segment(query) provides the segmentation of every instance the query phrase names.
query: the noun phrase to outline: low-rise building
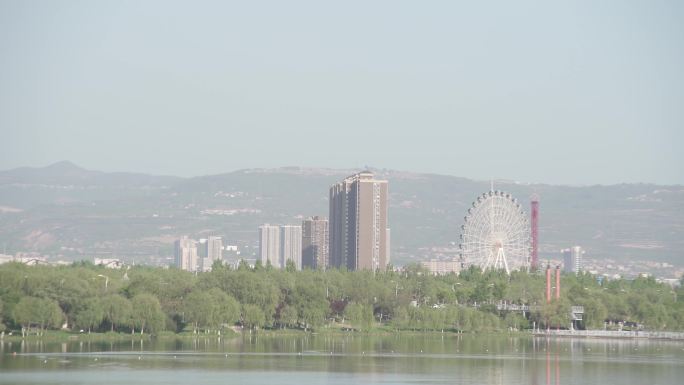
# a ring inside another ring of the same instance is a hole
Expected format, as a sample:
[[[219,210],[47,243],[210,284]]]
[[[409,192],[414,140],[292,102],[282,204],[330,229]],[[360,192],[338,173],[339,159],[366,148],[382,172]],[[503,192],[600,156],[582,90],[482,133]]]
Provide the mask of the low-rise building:
[[[442,260],[432,259],[428,261],[422,261],[421,264],[430,271],[431,274],[436,275],[441,275],[454,273],[456,274],[460,273],[462,265],[459,259],[455,258],[450,260]]]
[[[120,259],[112,258],[94,258],[94,264],[100,266],[104,266],[105,268],[120,269],[124,266],[124,264]]]

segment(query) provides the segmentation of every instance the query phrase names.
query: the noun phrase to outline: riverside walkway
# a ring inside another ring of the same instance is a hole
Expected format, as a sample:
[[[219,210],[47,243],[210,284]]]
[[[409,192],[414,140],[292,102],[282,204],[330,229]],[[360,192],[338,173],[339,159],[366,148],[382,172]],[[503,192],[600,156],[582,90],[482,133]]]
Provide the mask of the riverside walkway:
[[[643,331],[619,331],[597,330],[535,330],[531,333],[536,336],[547,337],[575,337],[598,338],[615,338],[638,339],[650,339],[675,340],[684,341],[684,333],[680,332],[665,332]]]

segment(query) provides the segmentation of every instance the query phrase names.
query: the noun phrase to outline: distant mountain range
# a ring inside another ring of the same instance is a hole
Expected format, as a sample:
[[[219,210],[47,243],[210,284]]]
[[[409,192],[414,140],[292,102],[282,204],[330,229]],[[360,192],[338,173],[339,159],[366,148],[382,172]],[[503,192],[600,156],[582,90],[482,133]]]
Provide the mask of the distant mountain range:
[[[0,172],[0,245],[7,253],[34,251],[70,259],[91,258],[95,256],[117,256],[141,261],[172,256],[172,241],[181,235],[204,237],[213,234],[223,236],[227,243],[240,245],[245,257],[253,253],[257,240],[257,226],[262,223],[299,223],[303,217],[328,214],[328,189],[331,184],[358,170],[311,169],[294,167],[241,170],[223,174],[186,178],[128,173],[109,173],[86,170],[68,162],[60,162],[43,168],[20,168]],[[640,259],[684,263],[684,186],[662,186],[650,184],[624,184],[604,186],[560,186],[497,181],[494,188],[509,192],[529,209],[529,196],[534,193],[540,195],[540,258],[558,258],[559,249],[580,244],[591,258]],[[374,169],[378,176],[389,180],[392,263],[399,265],[427,258],[456,256],[463,216],[477,195],[490,189],[490,181],[477,181],[451,176]]]

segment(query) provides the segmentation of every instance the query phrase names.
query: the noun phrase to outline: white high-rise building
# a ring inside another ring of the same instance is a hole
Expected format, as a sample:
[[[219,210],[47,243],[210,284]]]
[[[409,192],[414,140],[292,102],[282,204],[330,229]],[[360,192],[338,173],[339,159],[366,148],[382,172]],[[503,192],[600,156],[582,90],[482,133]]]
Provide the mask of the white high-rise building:
[[[301,270],[302,266],[302,227],[295,225],[284,225],[280,227],[280,247],[281,267],[285,268],[290,260],[294,262],[297,270]]]
[[[222,242],[222,238],[215,236],[210,236],[203,245],[205,247],[205,251],[203,253],[201,270],[205,272],[210,271],[212,266],[214,262],[218,260],[222,260],[222,251],[223,247]]]
[[[562,269],[566,272],[572,272],[576,274],[581,273],[583,266],[583,256],[586,252],[579,246],[574,246],[567,249],[560,250],[563,256],[563,262],[564,268]]]
[[[207,255],[207,239],[205,238],[200,238],[197,242],[198,267],[198,271],[204,271],[204,267],[207,262],[206,263]]]
[[[263,224],[265,225],[259,226],[259,253],[261,262],[265,267],[269,261],[271,265],[276,268],[281,268],[280,257],[280,230],[279,226],[275,225]]]
[[[179,269],[189,271],[197,271],[199,266],[198,265],[197,242],[187,236],[183,236],[175,242],[175,264]]]

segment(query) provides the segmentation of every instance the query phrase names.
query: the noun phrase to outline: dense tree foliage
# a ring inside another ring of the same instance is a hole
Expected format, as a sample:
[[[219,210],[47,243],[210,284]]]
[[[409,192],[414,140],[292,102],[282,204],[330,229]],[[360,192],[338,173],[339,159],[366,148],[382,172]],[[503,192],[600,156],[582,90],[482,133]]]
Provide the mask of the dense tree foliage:
[[[544,276],[517,271],[510,275],[496,271],[483,272],[473,267],[457,275],[433,276],[417,265],[407,267],[404,271],[352,272],[341,270],[319,271],[276,270],[269,265],[251,268],[243,263],[235,270],[215,263],[211,272],[195,274],[175,269],[136,267],[126,270],[113,270],[82,263],[60,267],[30,267],[15,263],[0,265],[0,328],[36,333],[65,326],[73,330],[118,331],[137,333],[156,333],[163,330],[216,333],[239,324],[249,329],[270,328],[293,328],[308,330],[330,327],[368,330],[378,326],[397,330],[436,331],[480,331],[509,329],[524,330],[532,327],[567,328],[570,324],[570,306],[575,305],[585,306],[584,320],[576,326],[583,328],[605,328],[607,322],[636,322],[651,330],[684,330],[684,291],[657,282],[652,278],[600,282],[590,274],[562,276],[561,299],[547,304],[544,299]],[[528,313],[498,311],[496,305],[502,303],[531,305]]]
[[[75,321],[75,325],[83,329],[87,329],[90,334],[91,329],[99,326],[103,321],[105,316],[102,302],[99,297],[85,298],[79,305],[74,315]]]
[[[102,302],[104,321],[110,325],[110,330],[115,331],[117,325],[127,327],[132,326],[132,307],[130,301],[124,296],[117,294],[110,294],[103,297]]]
[[[45,298],[40,298],[27,296],[21,298],[13,310],[13,318],[14,322],[22,327],[22,335],[32,324],[38,326],[40,334],[45,328],[58,328],[63,320],[63,315],[62,311],[55,301]]]
[[[140,330],[141,336],[147,330],[153,332],[163,330],[165,323],[165,314],[162,312],[160,302],[154,295],[147,293],[141,293],[132,298],[131,303],[131,320],[133,327],[132,332],[135,332],[136,328]]]

